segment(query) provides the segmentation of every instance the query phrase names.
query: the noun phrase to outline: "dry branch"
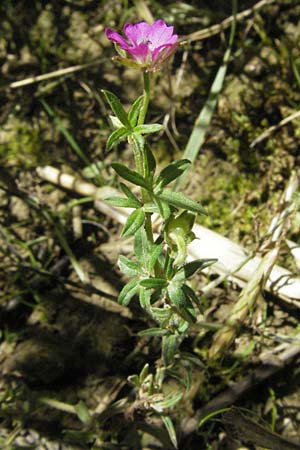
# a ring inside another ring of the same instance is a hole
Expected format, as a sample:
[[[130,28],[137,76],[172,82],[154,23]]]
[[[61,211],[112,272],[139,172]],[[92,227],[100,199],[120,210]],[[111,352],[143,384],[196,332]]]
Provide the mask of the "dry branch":
[[[189,246],[189,259],[212,258],[216,258],[219,260],[213,265],[212,270],[216,273],[226,276],[232,281],[236,283],[240,286],[244,286],[247,281],[250,280],[257,271],[262,258],[258,255],[250,259],[244,248],[219,234],[196,223],[193,230],[197,238]],[[107,205],[103,200],[107,197],[115,194],[116,191],[108,187],[104,187],[98,188],[92,184],[76,178],[72,175],[66,174],[51,166],[46,166],[37,168],[37,173],[42,179],[73,191],[81,195],[92,196],[95,200],[95,208],[105,214],[123,224],[126,220],[129,214],[130,210],[123,208],[117,208]],[[265,289],[286,301],[292,302],[297,306],[300,299],[300,278],[294,275],[286,269],[275,264],[266,283]]]
[[[254,12],[259,10],[265,6],[270,5],[276,2],[278,0],[262,0],[257,2],[253,7],[240,12],[235,17],[232,15],[223,20],[221,23],[213,25],[209,27],[195,32],[188,35],[184,36],[182,44],[184,44],[187,42],[193,42],[193,41],[206,39],[221,32],[230,27],[231,23],[235,20],[238,22],[243,20],[254,14]]]

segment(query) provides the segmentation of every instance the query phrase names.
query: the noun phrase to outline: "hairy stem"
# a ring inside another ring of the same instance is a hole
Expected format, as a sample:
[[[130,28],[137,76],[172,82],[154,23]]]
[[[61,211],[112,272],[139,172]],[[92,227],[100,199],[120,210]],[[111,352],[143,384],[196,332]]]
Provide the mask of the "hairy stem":
[[[140,112],[138,121],[138,125],[140,125],[144,124],[148,108],[150,97],[150,76],[148,72],[143,72],[143,81],[144,85],[143,94],[144,95],[143,104]]]

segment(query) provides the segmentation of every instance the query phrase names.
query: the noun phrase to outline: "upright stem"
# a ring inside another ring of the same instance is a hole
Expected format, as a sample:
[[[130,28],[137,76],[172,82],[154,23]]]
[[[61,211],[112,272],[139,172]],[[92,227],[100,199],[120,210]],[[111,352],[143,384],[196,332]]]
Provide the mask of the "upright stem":
[[[143,102],[141,110],[139,116],[138,121],[138,125],[144,124],[148,108],[150,97],[150,78],[149,73],[143,71],[143,81],[144,85],[143,92]],[[135,153],[136,168],[138,172],[145,177],[147,177],[146,169],[147,165],[146,161],[145,150],[142,155],[137,148],[134,153]],[[146,213],[145,226],[146,233],[148,238],[149,242],[153,243],[153,235],[151,217],[151,213]],[[143,202],[149,201],[148,194],[143,188],[141,191]]]
[[[144,95],[143,104],[140,112],[138,121],[138,125],[140,125],[144,124],[148,108],[150,97],[150,76],[148,72],[143,72],[143,81],[144,85],[143,94]]]

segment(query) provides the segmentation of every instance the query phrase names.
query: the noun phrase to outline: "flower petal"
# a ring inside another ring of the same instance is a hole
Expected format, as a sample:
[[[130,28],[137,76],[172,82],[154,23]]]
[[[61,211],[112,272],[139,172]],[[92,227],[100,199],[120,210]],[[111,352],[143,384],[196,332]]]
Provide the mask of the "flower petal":
[[[149,47],[147,44],[143,43],[142,43],[138,45],[137,46],[128,48],[127,51],[130,54],[140,63],[151,62],[152,58],[151,57],[151,52],[149,51]]]
[[[163,46],[162,46],[154,51],[152,57],[152,61],[151,70],[156,70],[162,65],[165,60],[171,57],[174,52],[175,52],[179,45],[180,44],[177,43],[173,44],[167,44]]]
[[[109,28],[106,28],[105,31],[107,38],[112,41],[118,44],[122,49],[126,50],[130,47],[129,45],[122,36],[118,33]]]
[[[125,35],[130,43],[134,46],[135,46],[141,43],[147,43],[148,39],[148,35],[150,31],[151,27],[148,23],[144,22],[138,22],[140,23],[132,24],[126,23],[123,30]]]
[[[156,21],[151,25],[151,30],[148,36],[149,40],[150,42],[151,40],[151,46],[152,50],[164,44],[172,44],[176,42],[178,38],[178,35],[173,35],[174,27],[172,26],[167,26],[165,22],[160,19]]]

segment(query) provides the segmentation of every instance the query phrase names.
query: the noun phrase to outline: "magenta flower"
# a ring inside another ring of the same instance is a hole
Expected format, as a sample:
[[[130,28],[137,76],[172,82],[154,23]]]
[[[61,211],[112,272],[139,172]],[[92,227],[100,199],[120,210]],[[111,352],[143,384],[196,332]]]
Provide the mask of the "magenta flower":
[[[107,38],[117,44],[124,51],[132,57],[131,59],[120,57],[120,61],[132,67],[141,68],[147,71],[157,70],[165,60],[171,56],[178,47],[178,35],[173,34],[173,26],[168,26],[162,19],[158,19],[151,25],[145,22],[141,22],[134,24],[126,23],[123,30],[127,40],[118,33],[108,28],[105,30]]]

